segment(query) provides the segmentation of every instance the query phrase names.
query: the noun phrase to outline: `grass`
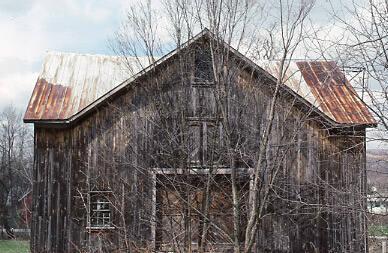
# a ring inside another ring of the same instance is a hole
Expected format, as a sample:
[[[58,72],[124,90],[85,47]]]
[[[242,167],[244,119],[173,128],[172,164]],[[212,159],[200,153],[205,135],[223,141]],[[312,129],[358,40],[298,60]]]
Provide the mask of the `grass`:
[[[16,240],[0,240],[0,252],[3,253],[28,253],[29,251],[29,243],[28,241]]]
[[[373,225],[369,226],[369,235],[374,236],[388,236],[388,225]]]

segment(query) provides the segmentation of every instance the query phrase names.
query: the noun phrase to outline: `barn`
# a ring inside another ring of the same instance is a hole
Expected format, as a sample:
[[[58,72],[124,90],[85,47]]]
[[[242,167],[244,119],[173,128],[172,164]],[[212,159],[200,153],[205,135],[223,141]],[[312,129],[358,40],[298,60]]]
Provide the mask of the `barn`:
[[[351,252],[367,252],[365,140],[366,127],[375,127],[376,122],[337,64],[332,61],[291,61],[286,64],[276,61],[256,61],[240,53],[205,30],[177,49],[158,59],[77,54],[52,52],[47,54],[24,117],[25,122],[34,124],[34,156],[31,252]]]

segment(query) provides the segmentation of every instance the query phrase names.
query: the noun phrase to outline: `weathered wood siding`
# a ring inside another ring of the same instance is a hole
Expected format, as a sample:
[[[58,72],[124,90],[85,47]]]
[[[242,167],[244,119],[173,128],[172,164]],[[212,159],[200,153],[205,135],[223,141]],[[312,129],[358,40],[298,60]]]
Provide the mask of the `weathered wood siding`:
[[[214,87],[193,85],[192,63],[185,65],[183,79],[178,74],[178,60],[153,73],[152,77],[139,79],[137,83],[111,101],[71,127],[65,128],[50,128],[46,126],[35,125],[35,158],[33,196],[33,213],[31,247],[32,252],[115,252],[129,250],[136,252],[154,248],[154,234],[163,241],[163,233],[152,230],[155,223],[153,168],[185,168],[195,165],[201,167],[215,165],[225,168],[231,168],[225,145],[225,120],[231,132],[231,141],[238,150],[234,165],[236,169],[254,167],[258,144],[268,111],[271,89],[266,79],[261,80],[247,71],[238,70],[227,92],[227,99],[223,102],[227,109],[227,119],[219,117]],[[291,95],[281,95],[279,101],[266,162],[269,169],[282,164],[277,182],[280,187],[273,189],[272,200],[269,204],[257,235],[256,251],[287,252],[365,252],[365,220],[363,216],[365,183],[365,129],[327,129],[318,116],[300,107]],[[96,231],[87,230],[88,192],[95,188],[112,190],[111,200],[114,204],[113,221],[117,229]],[[199,153],[192,152],[193,144],[186,147],[189,139],[195,142],[200,138],[199,146],[208,143]],[[230,226],[232,216],[223,216],[220,226]],[[295,129],[297,129],[295,142],[289,143]],[[248,171],[242,178],[249,185]],[[189,156],[195,154],[195,159]]]

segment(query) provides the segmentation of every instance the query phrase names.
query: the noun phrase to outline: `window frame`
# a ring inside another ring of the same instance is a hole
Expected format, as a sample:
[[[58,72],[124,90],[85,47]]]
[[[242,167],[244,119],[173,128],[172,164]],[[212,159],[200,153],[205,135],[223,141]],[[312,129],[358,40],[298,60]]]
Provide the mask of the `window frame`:
[[[220,138],[222,128],[221,119],[214,117],[201,118],[203,117],[187,117],[188,125],[189,128],[188,133],[188,144],[187,148],[188,152],[188,164],[190,168],[205,168],[209,166],[209,161],[212,161],[212,165],[216,165],[218,166],[221,164],[215,163],[214,159],[210,159],[209,155],[210,155],[211,150],[218,150],[212,147],[214,139],[217,138],[219,142],[222,146],[222,142]],[[197,159],[192,159],[194,157]]]
[[[111,230],[116,228],[112,225],[113,221],[112,203],[109,200],[109,196],[113,192],[109,190],[92,190],[88,192],[88,206],[87,221],[87,225],[86,229],[91,230]],[[97,205],[102,205],[108,205],[108,208],[101,209]],[[97,217],[97,222],[92,222],[93,217]],[[98,220],[102,219],[102,224],[98,224]],[[94,200],[96,194],[98,199]],[[108,219],[108,222],[105,223],[105,219]],[[109,216],[105,217],[108,212]],[[106,201],[98,201],[101,199]],[[94,208],[96,204],[97,206],[98,207]]]

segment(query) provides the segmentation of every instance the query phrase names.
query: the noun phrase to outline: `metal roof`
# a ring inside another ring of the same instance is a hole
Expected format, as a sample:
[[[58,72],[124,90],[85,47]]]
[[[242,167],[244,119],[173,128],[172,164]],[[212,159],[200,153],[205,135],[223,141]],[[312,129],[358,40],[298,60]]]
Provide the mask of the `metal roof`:
[[[112,56],[94,55],[67,53],[50,52],[46,55],[41,73],[39,75],[24,117],[24,121],[35,120],[62,120],[67,119],[76,114],[90,104],[127,79],[132,73],[136,73],[148,65],[146,58],[126,58],[126,61],[118,57]]]
[[[127,85],[133,80],[177,53],[176,49],[152,65],[149,65],[147,58],[128,58],[125,65],[120,57],[95,55],[86,55],[63,53],[48,53],[44,62],[43,69],[38,78],[24,118],[25,122],[52,121],[68,123],[74,118],[84,113]],[[291,62],[287,70],[284,82],[287,87],[309,104],[335,123],[354,125],[375,125],[376,122],[364,103],[357,94],[335,62],[309,61],[302,61],[298,62]],[[273,61],[253,61],[242,55],[237,51],[232,49],[236,54],[257,67],[261,68],[274,77],[276,77],[279,70],[279,62]],[[204,31],[193,39],[197,39],[208,32]],[[191,40],[184,45],[188,46],[193,40]]]
[[[344,74],[334,61],[290,61],[283,80],[284,84],[300,96],[316,107],[331,119],[337,123],[342,124],[367,124],[372,125],[377,123],[365,104],[360,98]],[[275,77],[279,75],[280,61],[255,61],[256,64]]]
[[[342,124],[376,124],[376,122],[366,105],[357,94],[345,75],[340,69],[334,61],[314,61],[310,62],[302,61],[296,63],[305,81],[313,94],[319,102],[322,111],[330,116],[335,121]]]

